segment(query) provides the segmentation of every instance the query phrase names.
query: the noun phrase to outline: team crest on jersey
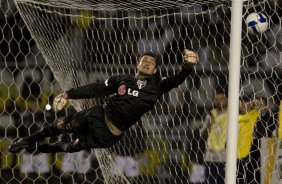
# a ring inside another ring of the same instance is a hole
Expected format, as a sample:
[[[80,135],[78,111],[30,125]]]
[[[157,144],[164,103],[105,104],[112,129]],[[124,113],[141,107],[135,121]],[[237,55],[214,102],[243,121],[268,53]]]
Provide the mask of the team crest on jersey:
[[[72,120],[72,121],[66,124],[66,129],[68,130],[77,129],[75,128],[79,127],[79,123],[75,120]]]
[[[120,85],[118,89],[118,94],[120,95],[124,95],[126,92],[126,86],[124,85]]]
[[[141,88],[142,90],[143,86],[144,88],[147,82],[146,80],[137,80],[137,85],[140,90]]]

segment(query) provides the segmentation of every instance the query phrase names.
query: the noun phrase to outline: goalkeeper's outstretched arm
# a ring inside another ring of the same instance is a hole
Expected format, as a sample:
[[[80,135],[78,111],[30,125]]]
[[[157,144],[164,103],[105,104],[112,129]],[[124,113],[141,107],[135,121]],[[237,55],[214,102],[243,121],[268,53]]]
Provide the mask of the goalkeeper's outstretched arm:
[[[107,96],[115,92],[114,87],[112,86],[107,85],[101,82],[97,82],[99,83],[92,83],[84,86],[73,88],[70,89],[66,91],[64,90],[58,95],[56,96],[53,102],[53,107],[55,111],[59,111],[62,110],[67,103],[68,101],[68,99],[84,99],[96,97],[100,97]]]
[[[182,70],[176,74],[168,77],[162,80],[159,86],[161,93],[162,94],[169,92],[172,89],[179,86],[180,85],[184,82],[188,75],[192,72],[192,68],[198,63],[198,57],[196,53],[190,50],[186,49],[185,49],[183,53],[183,59],[184,61]]]

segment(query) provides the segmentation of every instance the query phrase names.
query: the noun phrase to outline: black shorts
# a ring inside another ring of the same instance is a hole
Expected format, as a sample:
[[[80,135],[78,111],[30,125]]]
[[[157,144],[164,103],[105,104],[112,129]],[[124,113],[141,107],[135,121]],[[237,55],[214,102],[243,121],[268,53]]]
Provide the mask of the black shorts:
[[[87,147],[88,148],[106,148],[110,147],[114,144],[120,139],[122,135],[118,136],[113,135],[108,128],[105,121],[105,115],[103,107],[100,105],[92,108],[81,111],[74,114],[66,117],[64,120],[66,127],[67,132],[75,134],[76,137],[78,137],[82,144],[82,145]]]

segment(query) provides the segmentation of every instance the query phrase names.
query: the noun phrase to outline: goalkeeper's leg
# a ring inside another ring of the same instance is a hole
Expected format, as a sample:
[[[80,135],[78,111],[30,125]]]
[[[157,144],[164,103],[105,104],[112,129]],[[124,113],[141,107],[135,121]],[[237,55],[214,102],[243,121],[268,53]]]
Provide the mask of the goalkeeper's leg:
[[[41,129],[35,133],[27,137],[18,140],[12,143],[9,149],[10,152],[15,153],[20,151],[30,146],[35,145],[36,142],[41,140],[47,137],[54,137],[66,132],[70,133],[81,132],[82,126],[83,125],[79,122],[85,122],[85,114],[89,111],[81,111],[79,112],[68,116],[64,118],[64,120],[57,123],[54,123],[50,125],[45,126]]]
[[[9,148],[9,152],[15,153],[19,152],[24,149],[34,145],[37,141],[41,140],[47,137],[54,137],[60,134],[65,132],[65,123],[62,121],[58,123],[54,123],[50,125],[45,126],[38,131],[31,135],[27,137],[18,139],[13,142],[10,146]]]
[[[42,144],[37,147],[37,149],[39,152],[46,153],[53,153],[64,152],[68,152],[72,153],[73,152],[77,152],[82,150],[86,148],[85,146],[84,148],[79,140],[80,139],[77,139],[73,141],[68,143],[64,142],[59,142],[51,144]]]

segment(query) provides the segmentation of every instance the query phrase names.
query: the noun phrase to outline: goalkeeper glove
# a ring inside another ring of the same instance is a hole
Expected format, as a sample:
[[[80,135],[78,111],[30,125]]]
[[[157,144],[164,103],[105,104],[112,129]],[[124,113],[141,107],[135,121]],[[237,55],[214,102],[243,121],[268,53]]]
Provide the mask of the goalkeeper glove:
[[[190,69],[195,65],[198,63],[198,57],[196,53],[190,50],[186,49],[185,49],[183,54],[184,62],[184,66],[186,69]]]
[[[67,95],[65,91],[62,91],[61,93],[54,98],[53,105],[54,111],[57,112],[63,109],[66,104],[67,104],[68,100]]]

